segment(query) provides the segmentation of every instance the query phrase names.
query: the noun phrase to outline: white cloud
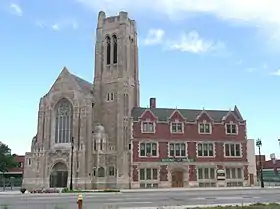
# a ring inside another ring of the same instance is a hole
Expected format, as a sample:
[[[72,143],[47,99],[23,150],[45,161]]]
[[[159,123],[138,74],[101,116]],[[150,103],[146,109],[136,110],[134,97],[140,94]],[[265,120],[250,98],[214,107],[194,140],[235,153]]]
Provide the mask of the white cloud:
[[[61,30],[60,29],[60,26],[58,24],[55,24],[51,25],[52,30],[57,31]]]
[[[215,53],[225,50],[225,46],[226,45],[221,42],[217,42],[204,39],[195,31],[191,31],[191,32],[182,35],[180,39],[175,41],[168,41],[167,45],[170,49],[174,50],[178,50],[184,52],[194,53],[197,54],[206,53],[210,52]]]
[[[61,20],[50,23],[50,22],[40,20],[35,22],[35,25],[41,28],[50,28],[52,30],[56,31],[60,31],[64,29],[69,29],[75,30],[79,28],[79,25],[77,21],[72,20],[68,20],[64,19],[65,20]]]
[[[165,33],[165,31],[161,29],[150,29],[148,32],[146,39],[144,40],[144,44],[147,45],[154,45],[161,44],[163,40]]]
[[[271,73],[271,75],[278,76],[280,76],[280,69],[277,70]]]
[[[280,15],[279,11],[280,5],[280,0],[156,0],[152,1],[148,0],[135,1],[127,0],[117,0],[119,1],[111,0],[75,0],[88,8],[92,8],[95,12],[101,9],[112,14],[114,14],[120,10],[126,10],[132,13],[144,13],[150,15],[154,12],[165,15],[172,19],[188,17],[192,14],[203,14],[212,15],[220,19],[231,22],[250,25],[263,31],[272,38],[279,38],[278,34],[280,30]]]
[[[13,14],[18,16],[22,16],[23,14],[23,12],[21,8],[18,4],[12,3],[10,5],[10,9],[12,13]]]

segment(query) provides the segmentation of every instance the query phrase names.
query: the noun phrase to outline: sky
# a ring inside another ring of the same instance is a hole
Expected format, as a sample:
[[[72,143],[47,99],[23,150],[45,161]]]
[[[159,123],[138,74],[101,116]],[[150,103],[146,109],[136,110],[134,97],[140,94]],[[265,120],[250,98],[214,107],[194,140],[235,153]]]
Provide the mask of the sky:
[[[263,144],[262,152],[266,154],[274,153],[280,157],[280,147],[277,140],[280,136],[280,130],[277,124],[280,117],[280,93],[280,63],[279,59],[280,47],[280,0],[156,0],[152,1],[144,0],[97,0],[51,0],[45,1],[39,0],[0,0],[0,23],[1,27],[0,40],[0,86],[0,98],[1,102],[0,115],[0,141],[5,143],[11,148],[13,153],[22,154],[30,150],[32,137],[36,135],[38,106],[40,98],[47,93],[62,69],[65,65],[73,73],[89,81],[93,81],[94,59],[94,46],[97,15],[100,10],[105,11],[107,16],[116,15],[122,10],[128,12],[130,18],[136,20],[138,29],[140,81],[141,85],[141,106],[147,107],[150,97],[157,97],[157,107],[183,108],[232,109],[236,104],[247,122],[248,138],[261,138]]]

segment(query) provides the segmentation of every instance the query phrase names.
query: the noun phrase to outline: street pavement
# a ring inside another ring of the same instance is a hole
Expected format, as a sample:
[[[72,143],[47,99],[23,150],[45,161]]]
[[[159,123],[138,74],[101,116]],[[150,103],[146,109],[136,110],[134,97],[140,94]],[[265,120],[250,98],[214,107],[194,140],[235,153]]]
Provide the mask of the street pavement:
[[[185,206],[203,205],[222,204],[244,204],[262,202],[268,203],[271,202],[280,202],[280,188],[266,188],[262,189],[258,188],[246,189],[239,188],[237,189],[196,189],[178,190],[174,189],[166,190],[167,189],[161,190],[131,190],[134,192],[125,191],[121,193],[83,193],[84,201],[84,209],[103,209],[108,208],[112,209],[117,208],[139,208],[143,207],[143,209],[154,208],[161,208],[167,205],[169,209],[184,205]],[[33,194],[0,194],[0,205],[7,205],[11,209],[76,209],[77,205],[76,203],[78,194]]]

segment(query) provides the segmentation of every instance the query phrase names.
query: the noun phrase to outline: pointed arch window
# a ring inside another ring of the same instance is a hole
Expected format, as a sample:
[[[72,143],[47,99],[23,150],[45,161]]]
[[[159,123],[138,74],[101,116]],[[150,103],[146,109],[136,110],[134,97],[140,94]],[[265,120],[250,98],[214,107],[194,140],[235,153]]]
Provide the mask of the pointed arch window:
[[[61,99],[57,104],[55,109],[56,113],[55,133],[55,143],[70,143],[72,134],[73,122],[73,107],[69,100],[65,99]]]
[[[99,167],[98,170],[97,174],[99,178],[100,177],[105,177],[105,169],[103,167]]]
[[[117,46],[118,48],[117,44],[118,46],[117,40],[117,36],[115,35],[112,36],[113,42],[113,63],[116,64],[117,62],[117,51],[118,53]]]
[[[111,39],[108,35],[106,38],[106,63],[108,66],[111,62]]]

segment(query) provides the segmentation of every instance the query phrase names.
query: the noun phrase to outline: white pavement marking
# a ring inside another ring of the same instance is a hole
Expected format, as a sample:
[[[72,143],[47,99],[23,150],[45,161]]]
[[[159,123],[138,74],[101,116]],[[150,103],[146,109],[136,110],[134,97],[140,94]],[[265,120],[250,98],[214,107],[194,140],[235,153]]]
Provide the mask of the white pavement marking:
[[[233,203],[219,204],[215,204],[197,205],[190,205],[172,206],[166,206],[148,207],[121,207],[118,209],[178,209],[195,208],[199,208],[216,207],[220,206],[222,207],[234,205],[235,206],[247,206],[256,203],[242,203],[238,202],[240,203]],[[280,202],[277,202],[277,204],[280,204]],[[268,203],[262,203],[265,204],[270,204]]]
[[[246,197],[230,196],[225,196],[221,197],[204,197],[190,198],[188,199],[199,200],[214,200],[212,199],[221,200],[233,200],[248,199],[258,199],[261,197]]]
[[[233,200],[248,199],[258,199],[261,197],[244,197],[232,196],[230,197],[218,197],[217,200],[227,200],[225,199],[229,200]]]

